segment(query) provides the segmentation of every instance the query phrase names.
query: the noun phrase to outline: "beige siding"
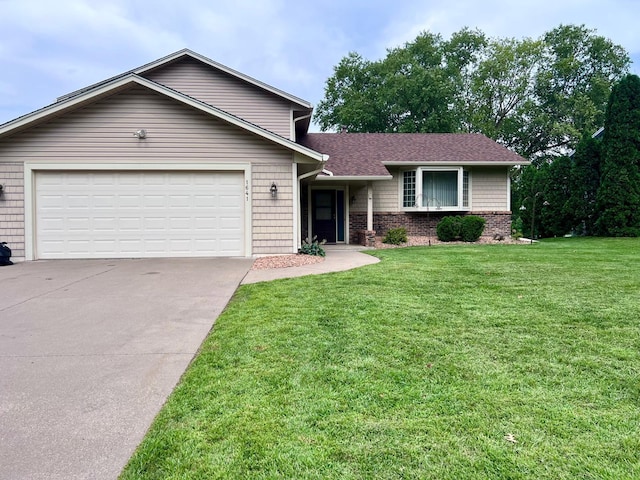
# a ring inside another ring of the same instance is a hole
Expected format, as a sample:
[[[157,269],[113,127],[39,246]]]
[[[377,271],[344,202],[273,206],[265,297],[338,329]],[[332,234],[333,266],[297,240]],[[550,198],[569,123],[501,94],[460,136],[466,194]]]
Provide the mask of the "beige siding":
[[[47,161],[54,162],[91,161],[126,162],[146,160],[156,162],[180,162],[209,161],[270,163],[285,156],[290,162],[291,154],[287,150],[196,110],[140,87],[135,87],[127,91],[102,100],[57,119],[18,134],[0,140],[0,161]],[[146,129],[147,138],[141,141],[132,135],[137,129]]]
[[[367,187],[360,185],[350,186],[349,192],[350,196],[350,205],[349,209],[353,212],[366,212],[367,206]],[[375,189],[375,183],[374,186]]]
[[[292,120],[291,103],[273,94],[246,83],[232,76],[201,63],[193,59],[184,59],[143,75],[151,80],[162,84],[205,102],[287,138],[291,138],[291,124]]]
[[[508,211],[508,167],[476,167],[471,170],[470,178],[471,180],[471,207],[473,211]]]
[[[254,135],[140,87],[136,87],[25,131],[0,140],[0,183],[8,184],[7,193],[1,200],[0,232],[3,240],[9,242],[17,255],[24,256],[24,199],[23,162],[54,163],[134,163],[146,163],[174,165],[184,163],[209,165],[219,163],[226,165],[252,164],[252,198],[254,209],[252,220],[254,253],[291,253],[293,246],[292,152]],[[278,184],[278,199],[272,200],[269,190],[272,180]],[[133,132],[142,128],[147,131],[147,138],[141,141],[133,136]]]
[[[376,212],[384,211],[386,212],[398,210],[398,192],[397,179],[389,180],[373,181],[373,207]],[[356,199],[350,206],[350,210],[354,212],[365,212],[367,208],[367,186],[359,187],[351,188],[350,195]]]
[[[252,217],[253,233],[252,249],[254,254],[292,253],[294,248],[293,241],[293,204],[292,163],[287,164],[262,164],[254,167],[252,175],[253,207]],[[273,198],[269,190],[274,181],[278,187],[277,196]]]
[[[8,246],[12,249],[12,260],[24,260],[25,241],[24,230],[25,225],[24,208],[24,182],[23,165],[19,163],[0,163],[0,184],[4,185],[4,190],[0,198],[0,241],[7,242]]]
[[[389,180],[373,182],[374,194],[374,211],[378,211],[391,212],[398,211],[400,194],[398,190],[399,181],[398,180],[400,174],[398,170],[392,170],[393,179]]]
[[[396,177],[398,172],[393,171],[394,178],[390,180],[372,181],[373,191],[373,205],[374,211],[378,212],[382,211],[389,212],[398,210],[398,181]],[[350,197],[356,199],[350,205],[350,211],[357,212],[366,212],[367,208],[367,187],[359,185],[350,187]]]

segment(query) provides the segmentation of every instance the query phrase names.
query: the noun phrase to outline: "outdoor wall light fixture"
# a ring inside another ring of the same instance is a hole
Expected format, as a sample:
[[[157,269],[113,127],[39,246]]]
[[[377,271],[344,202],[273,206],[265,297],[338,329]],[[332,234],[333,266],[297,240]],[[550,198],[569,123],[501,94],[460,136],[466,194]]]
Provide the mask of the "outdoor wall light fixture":
[[[133,133],[133,136],[139,138],[137,139],[142,139],[146,138],[147,133],[146,130],[142,129],[139,129]]]
[[[274,183],[276,182],[272,182],[272,184],[270,188],[270,192],[273,199],[274,198],[277,196],[278,189],[276,184]]]

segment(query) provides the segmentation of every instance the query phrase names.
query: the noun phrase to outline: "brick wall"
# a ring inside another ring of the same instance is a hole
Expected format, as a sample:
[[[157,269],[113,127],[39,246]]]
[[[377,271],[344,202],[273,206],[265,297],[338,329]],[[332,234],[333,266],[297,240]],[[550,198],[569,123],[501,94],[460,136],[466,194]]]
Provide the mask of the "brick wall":
[[[12,249],[12,260],[24,260],[25,252],[25,237],[24,198],[24,167],[22,163],[0,163],[0,184],[4,185],[4,190],[0,196],[0,241],[7,242],[8,246]]]
[[[436,236],[436,226],[443,217],[457,214],[452,212],[440,213],[424,213],[402,212],[398,213],[389,212],[385,213],[374,213],[373,226],[377,236],[384,236],[389,229],[405,227],[409,236]],[[486,212],[470,212],[469,214],[481,216],[486,220],[483,236],[491,237],[495,235],[510,236],[511,228],[511,212]],[[350,226],[350,243],[359,243],[361,239],[361,232],[366,231],[367,221],[366,213],[351,213],[349,218]]]

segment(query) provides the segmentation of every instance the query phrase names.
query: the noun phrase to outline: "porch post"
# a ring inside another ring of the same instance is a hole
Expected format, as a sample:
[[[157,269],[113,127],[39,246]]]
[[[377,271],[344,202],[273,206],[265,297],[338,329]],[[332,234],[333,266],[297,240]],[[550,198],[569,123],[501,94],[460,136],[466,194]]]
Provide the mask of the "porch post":
[[[367,231],[373,231],[373,188],[372,183],[370,180],[367,184]]]
[[[367,225],[366,230],[362,233],[361,240],[361,244],[367,246],[375,247],[375,235],[376,233],[373,229],[373,185],[370,180],[367,184]]]

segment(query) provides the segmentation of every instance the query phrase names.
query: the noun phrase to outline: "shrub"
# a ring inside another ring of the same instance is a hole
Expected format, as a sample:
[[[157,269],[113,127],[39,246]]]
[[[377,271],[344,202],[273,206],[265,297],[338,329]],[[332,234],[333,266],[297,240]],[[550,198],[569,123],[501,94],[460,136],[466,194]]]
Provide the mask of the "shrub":
[[[460,238],[461,228],[461,216],[444,216],[441,220],[436,226],[436,230],[437,236],[440,241],[447,242],[458,240]]]
[[[317,236],[314,236],[312,240],[308,237],[304,240],[303,240],[301,248],[299,249],[299,253],[304,254],[316,256],[320,256],[324,257],[326,254],[324,248],[321,246],[326,243],[325,239],[320,242],[317,241]]]
[[[486,221],[483,217],[469,215],[464,217],[458,216],[449,216],[443,217],[436,227],[437,236],[440,241],[447,242],[458,240],[462,240],[466,242],[474,242],[478,240],[483,233]]]
[[[522,237],[523,237],[523,222],[521,217],[517,217],[512,226],[512,234],[513,238],[518,239]]]
[[[472,215],[462,217],[460,235],[463,241],[468,242],[474,242],[478,240],[483,233],[486,221],[483,217]]]
[[[402,227],[398,227],[400,228],[389,229],[387,233],[383,239],[383,243],[397,245],[399,245],[408,241],[406,228]]]

